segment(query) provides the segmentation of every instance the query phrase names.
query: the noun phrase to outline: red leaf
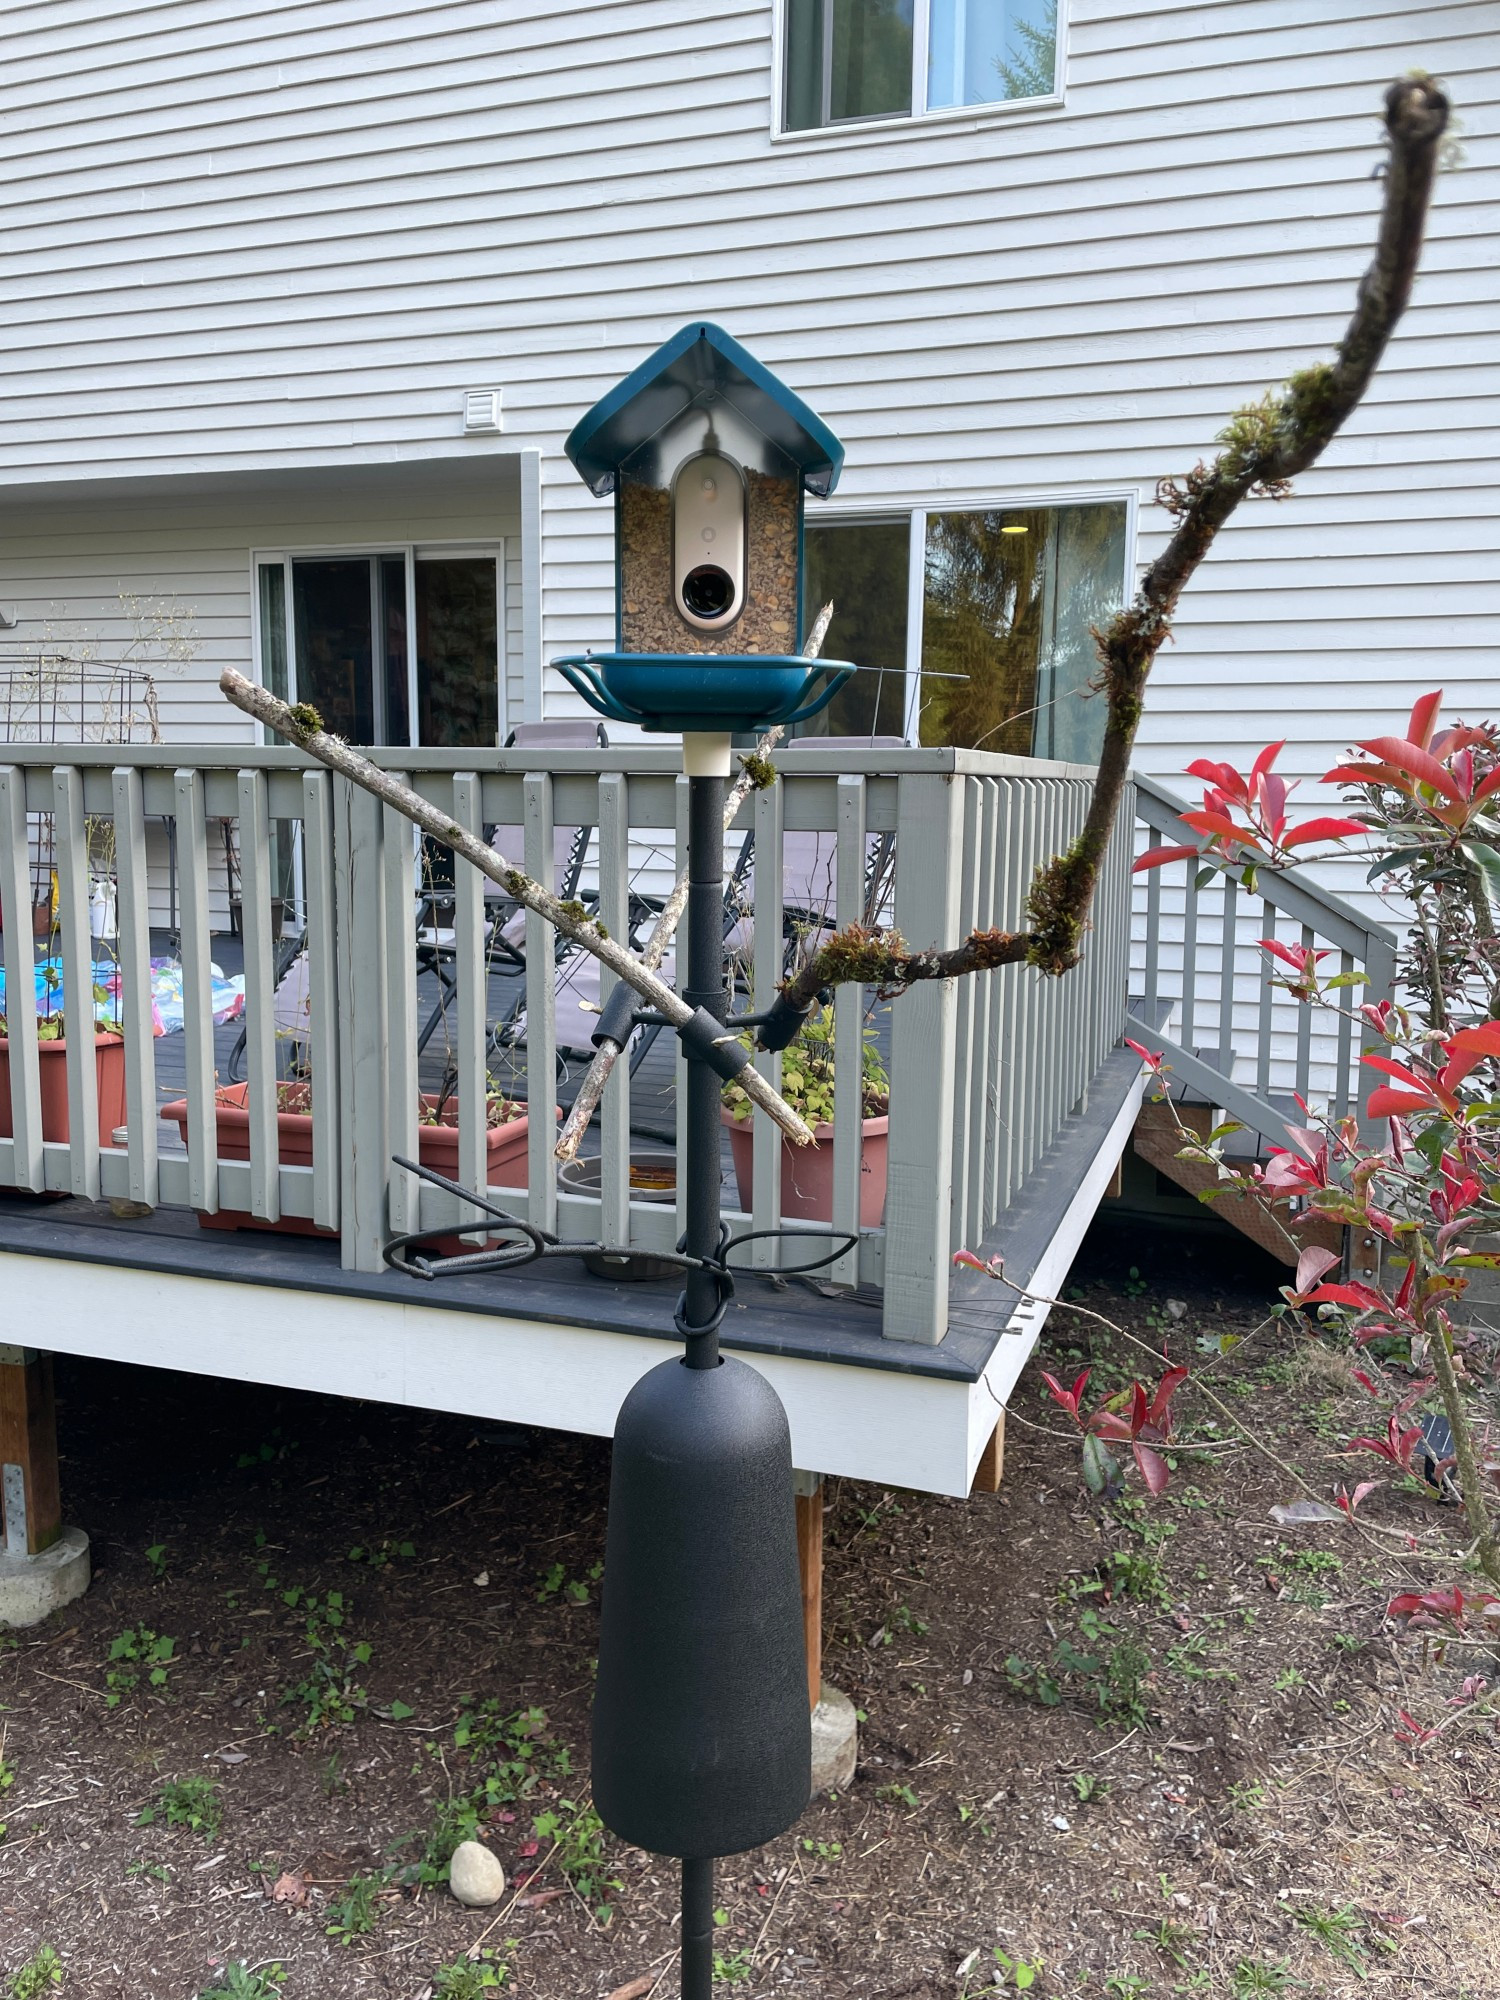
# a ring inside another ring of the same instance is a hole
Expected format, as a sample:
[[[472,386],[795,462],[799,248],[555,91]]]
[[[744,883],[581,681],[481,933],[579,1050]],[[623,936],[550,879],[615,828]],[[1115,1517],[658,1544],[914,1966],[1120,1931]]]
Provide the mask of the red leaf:
[[[1154,1070],[1160,1069],[1163,1061],[1163,1052],[1151,1052],[1142,1045],[1128,1037],[1124,1038],[1126,1046],[1139,1056],[1142,1061]]]
[[[1489,1021],[1457,1030],[1444,1046],[1447,1052],[1460,1051],[1476,1053],[1480,1056],[1500,1055],[1500,1022]],[[1496,773],[1500,776],[1500,766]]]
[[[1430,748],[1443,696],[1443,690],[1438,689],[1419,697],[1411,710],[1406,740],[1424,751]]]
[[[1322,1303],[1327,1302],[1347,1305],[1363,1311],[1383,1309],[1386,1303],[1379,1293],[1356,1281],[1337,1284],[1321,1284],[1308,1295],[1308,1303]]]
[[[1165,1429],[1170,1415],[1170,1403],[1177,1390],[1189,1374],[1188,1367],[1175,1365],[1165,1372],[1151,1401],[1147,1414],[1147,1424],[1160,1429]]]
[[[1255,759],[1250,771],[1250,782],[1253,787],[1257,781],[1266,776],[1285,745],[1285,739],[1262,749]]]
[[[1195,858],[1201,853],[1197,845],[1167,845],[1147,850],[1133,864],[1132,872],[1139,872],[1180,860]]]
[[[1336,817],[1322,817],[1308,821],[1284,835],[1281,844],[1288,848],[1313,840],[1340,840],[1364,834],[1369,830],[1363,823]]]
[[[1458,802],[1462,802],[1463,794],[1450,772],[1424,749],[1402,739],[1391,737],[1381,737],[1361,743],[1356,747],[1375,759],[1383,761]]]
[[[1169,1469],[1164,1459],[1150,1447],[1137,1442],[1133,1448],[1136,1461],[1149,1491],[1154,1495],[1159,1495],[1166,1487],[1169,1481]]]
[[[1431,1096],[1418,1096],[1383,1086],[1372,1092],[1365,1107],[1370,1118],[1403,1118],[1419,1111],[1430,1111],[1437,1108]]]
[[[1198,831],[1255,845],[1253,837],[1224,814],[1203,810],[1180,815],[1183,823]]]
[[[1309,1246],[1302,1251],[1298,1260],[1293,1289],[1298,1295],[1305,1295],[1331,1266],[1337,1265],[1340,1261],[1338,1254],[1322,1246]]]

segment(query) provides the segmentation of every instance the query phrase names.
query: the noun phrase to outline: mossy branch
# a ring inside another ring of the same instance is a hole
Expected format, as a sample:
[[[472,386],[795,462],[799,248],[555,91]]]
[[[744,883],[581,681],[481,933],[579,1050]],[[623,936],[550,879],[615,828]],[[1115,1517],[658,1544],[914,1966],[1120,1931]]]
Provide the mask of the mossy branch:
[[[852,928],[836,934],[810,957],[784,989],[788,1005],[804,1013],[822,989],[855,979],[893,992],[920,980],[953,976],[1023,961],[1056,976],[1077,964],[1103,860],[1125,786],[1151,668],[1168,636],[1180,596],[1238,505],[1253,494],[1282,499],[1294,477],[1315,463],[1361,400],[1409,300],[1450,110],[1448,96],[1431,77],[1416,75],[1392,83],[1385,96],[1386,157],[1383,202],[1373,259],[1360,282],[1354,312],[1334,358],[1299,371],[1281,389],[1238,411],[1219,435],[1220,455],[1180,480],[1161,481],[1156,498],[1177,520],[1169,542],[1145,573],[1132,603],[1094,636],[1101,665],[1096,684],[1108,707],[1096,782],[1084,827],[1068,849],[1036,872],[1027,906],[1028,929],[1014,933],[976,932],[952,949],[915,952],[897,935]]]

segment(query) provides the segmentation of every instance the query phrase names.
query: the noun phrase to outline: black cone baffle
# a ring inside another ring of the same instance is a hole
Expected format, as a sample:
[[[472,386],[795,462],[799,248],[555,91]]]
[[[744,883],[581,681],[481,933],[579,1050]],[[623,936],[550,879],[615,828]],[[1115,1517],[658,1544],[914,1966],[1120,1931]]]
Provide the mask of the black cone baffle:
[[[660,1854],[696,1859],[746,1851],[784,1833],[809,1802],[811,1754],[789,1432],[784,1410],[771,1384],[747,1364],[727,1357],[717,1367],[694,1368],[677,1358],[657,1366],[634,1387],[621,1408],[614,1439],[592,1752],[593,1800],[607,1827],[627,1842]]]

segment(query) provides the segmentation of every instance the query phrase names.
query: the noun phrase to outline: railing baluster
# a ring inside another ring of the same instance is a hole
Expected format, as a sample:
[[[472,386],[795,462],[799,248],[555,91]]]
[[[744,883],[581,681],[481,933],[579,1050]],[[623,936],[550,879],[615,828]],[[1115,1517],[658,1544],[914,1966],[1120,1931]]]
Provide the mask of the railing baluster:
[[[121,971],[123,1029],[125,1041],[126,1104],[129,1196],[134,1201],[156,1207],[159,1197],[154,1045],[149,923],[149,890],[141,776],[134,767],[117,767],[112,774],[116,863],[118,882],[118,948]]]
[[[457,1181],[468,1189],[482,1194],[488,1186],[487,1159],[487,971],[483,941],[484,879],[472,865],[454,855],[454,997],[457,1014]],[[453,810],[455,824],[482,837],[481,787],[477,773],[465,772],[453,776]],[[463,1232],[466,1242],[484,1242],[483,1229]],[[436,931],[437,911],[430,911]]]
[[[219,1189],[207,846],[202,772],[181,766],[174,774],[175,842],[180,912],[180,953],[183,976],[184,1038],[187,1114],[185,1133],[189,1159],[189,1199],[192,1206],[210,1214],[219,1211]]]
[[[782,977],[783,947],[785,801],[788,785],[798,782],[784,773],[776,784],[757,791],[754,796],[755,915],[753,941],[754,1006],[757,1011],[770,1006]],[[782,1215],[783,1179],[782,1133],[763,1113],[753,1113],[753,1228],[757,1231],[779,1228]],[[751,1246],[751,1262],[757,1268],[772,1268],[782,1260],[782,1246],[773,1240],[761,1240]],[[755,1066],[774,1089],[779,1088],[782,1066],[781,1054],[762,1051],[755,1056]]]
[[[525,920],[526,948],[529,1220],[544,1231],[555,1232],[557,1220],[557,1187],[553,1152],[555,1144],[556,1063],[554,931],[540,916],[528,909]],[[526,872],[555,890],[556,880],[552,778],[545,770],[525,774],[523,796]]]
[[[952,1174],[952,1240],[957,1247],[968,1247],[980,1234],[969,1213],[969,1180],[970,1150],[973,1142],[972,1095],[975,1070],[974,1041],[974,979],[964,978],[956,981],[955,1058],[951,1086],[954,1092]],[[962,793],[961,850],[949,861],[960,877],[957,935],[966,936],[977,924],[979,884],[980,788],[977,778],[957,780]]]
[[[1258,949],[1256,961],[1259,985],[1257,1040],[1257,1071],[1256,1094],[1264,1101],[1269,1101],[1271,1085],[1273,994],[1269,976],[1271,968],[1269,957]],[[1269,898],[1262,896],[1263,938],[1269,942],[1276,938],[1276,911]]]
[[[386,1027],[387,979],[386,913],[381,860],[384,807],[371,795],[342,777],[334,785],[336,933],[339,1019],[341,1259],[344,1268],[374,1272],[383,1267],[383,1244],[389,1229],[387,1191],[390,1183],[389,1062]]]
[[[633,1239],[630,1206],[630,1097],[629,1048],[613,1069],[601,1103],[601,1189],[600,1240],[608,1245],[628,1245]],[[625,939],[628,925],[630,824],[628,780],[624,772],[604,772],[599,779],[598,802],[600,916],[610,936]],[[616,983],[615,974],[601,967],[601,1003],[607,1001]]]
[[[985,1109],[986,1129],[986,1183],[984,1200],[986,1227],[992,1224],[1008,1200],[1006,1180],[1008,1170],[1005,1113],[1006,1074],[1010,1064],[1008,1044],[1011,1000],[1016,974],[1015,966],[1004,966],[988,976],[988,1078]],[[1012,788],[1003,780],[994,786],[993,851],[991,921],[997,928],[1011,928],[1012,835]]]
[[[1160,956],[1161,922],[1162,870],[1154,867],[1147,875],[1145,952],[1144,961],[1144,1005],[1147,1018],[1154,1018],[1158,1002],[1158,980]]]
[[[59,916],[65,1012],[70,1184],[73,1195],[92,1200],[99,1199],[99,1101],[94,1039],[95,1011],[89,914],[88,851],[81,770],[58,765],[54,769],[55,862],[59,886]]]
[[[31,924],[32,899],[25,768],[12,765],[0,767],[0,908],[3,912],[3,940],[8,1041],[6,1047],[12,1128],[12,1164],[9,1179],[17,1186],[41,1192],[46,1184],[40,1089],[40,1067],[34,998],[35,964]]]
[[[1351,1098],[1351,1051],[1353,1032],[1351,1010],[1360,1004],[1360,990],[1351,986],[1340,989],[1340,1008],[1337,1030],[1335,1066],[1334,1116],[1339,1119],[1348,1115]],[[1340,954],[1340,974],[1347,976],[1356,970],[1353,955],[1346,950]]]
[[[419,1183],[410,1172],[390,1164],[394,1156],[415,1160],[418,1155],[415,928],[416,906],[415,860],[417,840],[410,822],[390,807],[383,807],[381,837],[384,919],[387,1092],[387,1214],[391,1232],[398,1233],[419,1228]]]
[[[835,1113],[832,1230],[859,1234],[862,1178],[863,1070],[863,994],[858,984],[839,987],[835,1000]],[[836,880],[835,918],[840,929],[864,918],[866,847],[865,781],[861,776],[841,775],[837,781]],[[852,1285],[858,1282],[858,1244],[828,1267],[829,1282]]]
[[[1311,1076],[1311,1048],[1312,1006],[1300,1003],[1297,1008],[1296,1069],[1296,1091],[1304,1100],[1309,1096]],[[1301,941],[1305,950],[1310,952],[1315,942],[1315,933],[1305,924],[1301,931]]]
[[[975,990],[969,1082],[965,1109],[970,1129],[967,1207],[974,1236],[979,1239],[994,1219],[989,1205],[990,1161],[993,1131],[990,1109],[994,1078],[991,1020],[995,991],[995,972],[987,972],[970,981]],[[978,832],[978,889],[975,926],[984,930],[995,927],[995,914],[997,785],[993,779],[979,780],[980,810]]]
[[[332,780],[327,772],[311,771],[303,773],[303,864],[308,944],[309,1012],[313,1138],[313,1221],[322,1228],[337,1230],[340,1224],[339,1035],[334,919],[334,880]]]
[[[892,1337],[936,1343],[946,1334],[949,1271],[954,1045],[954,982],[944,980],[914,987],[894,1010],[888,1192],[886,1205],[883,1332]],[[945,948],[956,942],[960,877],[951,864],[963,824],[961,790],[939,774],[911,773],[898,778],[895,910],[895,929]]]
[[[252,1214],[273,1222],[280,1217],[278,1113],[269,866],[269,821],[264,773],[243,769],[237,775],[242,933],[244,959],[247,1102]]]
[[[1196,1040],[1196,1000],[1198,901],[1197,865],[1190,860],[1186,865],[1187,878],[1184,898],[1182,964],[1182,989],[1180,1019],[1180,1037],[1182,1045],[1192,1051]]]
[[[1236,886],[1234,878],[1226,871],[1223,876],[1220,953],[1219,1031],[1220,1065],[1226,1075],[1233,1075],[1233,1018],[1237,944],[1237,919]]]

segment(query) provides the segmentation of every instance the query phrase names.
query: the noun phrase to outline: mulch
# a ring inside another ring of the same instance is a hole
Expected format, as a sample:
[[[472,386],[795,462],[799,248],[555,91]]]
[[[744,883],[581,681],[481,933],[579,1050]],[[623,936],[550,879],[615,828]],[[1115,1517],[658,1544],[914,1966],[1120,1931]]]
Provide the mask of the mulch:
[[[833,2000],[973,2000],[1000,1976],[1041,1995],[1415,1994],[1489,2000],[1500,1990],[1500,1778],[1494,1722],[1465,1707],[1465,1678],[1500,1679],[1492,1652],[1456,1646],[1440,1661],[1383,1616],[1391,1589],[1439,1575],[1404,1546],[1453,1526],[1429,1497],[1388,1489],[1368,1503],[1373,1528],[1277,1526],[1269,1508],[1298,1496],[1281,1471],[1235,1437],[1197,1431],[1164,1497],[1101,1510],[1083,1491],[1076,1450],[1031,1367],[1015,1395],[1002,1493],[963,1502],[829,1482],[825,1672],[864,1712],[857,1780],[765,1850],[720,1864],[722,1991]],[[0,1798],[0,1977],[51,1944],[77,2000],[196,2000],[231,1962],[284,1965],[287,2000],[420,1995],[481,1936],[530,2000],[600,2000],[624,1986],[675,1993],[673,1868],[609,1841],[603,1857],[617,1889],[580,1894],[532,1823],[586,1801],[588,1721],[608,1460],[602,1441],[96,1363],[59,1361],[66,1510],[92,1534],[97,1579],[84,1600],[0,1650],[1,1755],[14,1780]],[[1100,1224],[1083,1250],[1068,1295],[1213,1373],[1223,1395],[1322,1492],[1353,1475],[1339,1448],[1372,1411],[1341,1358],[1307,1350],[1265,1315],[1281,1273],[1224,1235],[1143,1235]],[[441,1887],[400,1881],[446,1802],[481,1775],[454,1725],[488,1701],[501,1713],[534,1709],[546,1772],[530,1798],[498,1804],[484,1828],[513,1885],[498,1911],[463,1911]],[[354,1720],[309,1724],[308,1596],[333,1594],[351,1647]],[[1092,1359],[1103,1392],[1126,1379],[1119,1344],[1076,1314],[1055,1314],[1040,1364],[1071,1372]],[[198,1775],[218,1784],[223,1823],[213,1837],[139,1818],[163,1785]],[[111,1647],[141,1629],[174,1640],[164,1687],[109,1685]],[[351,1876],[381,1878],[372,1929],[343,1943],[328,1928]]]

